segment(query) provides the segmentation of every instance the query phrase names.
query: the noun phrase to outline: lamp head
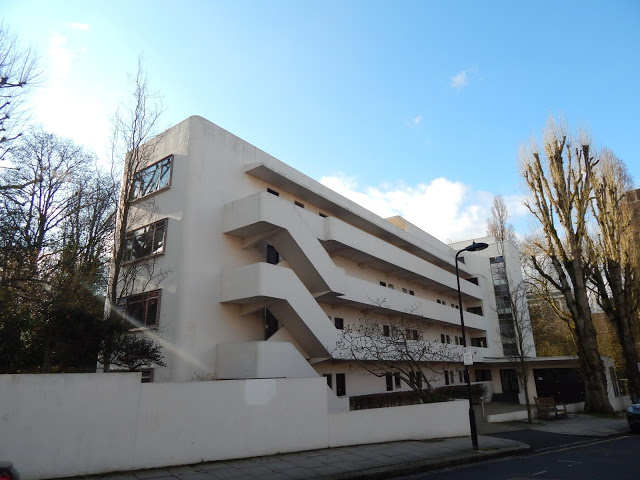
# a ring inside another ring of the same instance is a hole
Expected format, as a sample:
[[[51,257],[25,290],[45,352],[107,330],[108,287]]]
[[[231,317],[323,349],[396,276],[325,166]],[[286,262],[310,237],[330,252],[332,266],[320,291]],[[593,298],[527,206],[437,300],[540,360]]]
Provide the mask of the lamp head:
[[[474,242],[469,246],[465,248],[464,247],[464,251],[474,252],[486,249],[488,246],[488,244],[483,242]]]

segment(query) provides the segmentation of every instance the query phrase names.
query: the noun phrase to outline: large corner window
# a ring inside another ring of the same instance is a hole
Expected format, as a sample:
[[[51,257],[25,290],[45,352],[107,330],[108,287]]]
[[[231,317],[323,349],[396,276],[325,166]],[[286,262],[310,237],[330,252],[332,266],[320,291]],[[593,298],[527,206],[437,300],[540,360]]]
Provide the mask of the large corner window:
[[[161,290],[152,291],[121,298],[118,303],[119,308],[124,312],[126,319],[132,326],[132,328],[141,327],[157,327],[159,318]]]
[[[167,219],[164,219],[152,224],[141,227],[126,234],[124,248],[123,261],[135,261],[153,255],[164,253],[165,239]]]
[[[151,194],[170,185],[173,156],[170,156],[136,173],[134,177],[134,183],[131,192],[130,200],[136,200]]]

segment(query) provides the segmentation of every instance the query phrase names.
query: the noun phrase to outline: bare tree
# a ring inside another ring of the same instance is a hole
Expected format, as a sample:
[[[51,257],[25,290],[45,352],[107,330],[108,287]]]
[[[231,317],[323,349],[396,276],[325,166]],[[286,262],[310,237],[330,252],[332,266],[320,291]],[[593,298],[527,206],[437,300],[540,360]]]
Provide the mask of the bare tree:
[[[35,85],[41,74],[37,66],[37,57],[31,49],[22,49],[16,36],[11,34],[5,25],[0,25],[0,160],[3,160],[12,147],[12,142],[23,134],[19,130],[20,123],[19,119],[23,100],[30,87]],[[20,187],[18,185],[0,185],[0,190]]]
[[[597,296],[597,301],[609,321],[615,328],[621,347],[625,371],[632,400],[640,400],[640,372],[637,366],[639,358],[632,323],[637,320],[640,307],[639,251],[637,233],[632,226],[633,215],[639,213],[633,211],[629,204],[624,201],[625,193],[633,189],[633,183],[623,163],[609,150],[602,150],[600,157],[600,163],[594,181],[594,200],[591,205],[593,215],[599,228],[597,234],[589,236],[589,244],[593,267],[587,271]]]
[[[493,200],[491,211],[491,217],[487,221],[487,235],[493,236],[500,242],[508,241],[517,246],[518,242],[513,225],[508,221],[509,217],[509,212],[502,196],[500,195],[496,195]]]
[[[535,243],[544,258],[549,259],[550,265],[540,264],[540,257],[534,255],[530,257],[532,267],[538,276],[562,294],[573,323],[576,337],[580,364],[585,384],[586,393],[585,412],[611,413],[612,408],[608,400],[604,367],[599,354],[596,332],[592,317],[587,280],[588,268],[585,264],[586,253],[585,246],[588,235],[588,217],[592,192],[594,171],[597,161],[593,156],[589,142],[583,140],[575,149],[572,140],[550,119],[543,136],[544,155],[535,147],[521,150],[521,169],[529,191],[529,197],[525,204],[540,225],[542,233]]]
[[[447,364],[461,362],[461,354],[454,345],[428,340],[424,337],[429,327],[419,315],[414,314],[415,309],[399,316],[390,316],[388,308],[383,301],[377,301],[377,307],[363,311],[363,315],[356,324],[346,325],[336,347],[335,358],[355,361],[367,372],[377,377],[391,375],[403,382],[415,392],[422,403],[428,403],[433,382],[445,375]]]
[[[527,290],[525,282],[514,283],[505,276],[507,295],[503,296],[504,305],[509,312],[510,320],[506,323],[501,323],[499,330],[502,344],[508,346],[504,350],[504,354],[516,371],[520,387],[524,394],[528,417],[528,422],[532,423],[532,416],[528,385],[531,360],[535,352],[532,330],[528,309]]]
[[[505,242],[515,245],[517,241],[514,229],[509,221],[509,212],[501,195],[495,195],[492,207],[492,216],[488,221],[487,234],[496,237],[498,251],[501,259],[491,264],[492,275],[494,279],[494,291],[496,300],[499,323],[499,332],[504,354],[516,371],[520,387],[524,393],[529,423],[533,422],[532,417],[528,386],[530,358],[535,351],[527,303],[526,287],[524,282],[516,282],[507,275],[507,257],[505,253]]]
[[[122,335],[127,335],[130,327],[140,327],[135,318],[118,308],[121,299],[143,292],[151,285],[158,286],[169,272],[157,267],[156,257],[135,259],[130,256],[132,239],[130,233],[133,228],[140,227],[142,222],[150,222],[157,211],[153,198],[140,198],[152,180],[167,174],[162,165],[158,165],[159,170],[148,175],[143,173],[154,161],[155,149],[158,141],[157,132],[160,117],[164,110],[161,97],[157,92],[151,91],[141,56],[139,57],[137,72],[131,79],[132,89],[130,102],[117,111],[113,121],[112,154],[113,176],[121,180],[115,220],[105,314],[109,324],[113,326],[113,335],[108,335],[102,352],[103,366],[106,371],[123,355],[118,346],[134,345],[138,351],[142,351],[137,343],[121,340]],[[155,342],[156,332],[146,331],[148,339],[140,338],[140,341]],[[121,159],[125,159],[122,168],[116,168]]]

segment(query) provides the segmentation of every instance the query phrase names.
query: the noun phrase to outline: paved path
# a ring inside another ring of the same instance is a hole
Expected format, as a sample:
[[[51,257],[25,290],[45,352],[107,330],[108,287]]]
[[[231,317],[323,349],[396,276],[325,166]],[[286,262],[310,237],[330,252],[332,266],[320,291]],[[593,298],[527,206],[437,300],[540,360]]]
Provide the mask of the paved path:
[[[479,451],[472,450],[470,437],[417,441],[407,441],[334,448],[220,462],[213,462],[181,467],[147,470],[90,477],[95,480],[176,480],[254,479],[273,480],[312,479],[379,479],[416,473],[458,464],[470,463],[529,451],[529,445],[515,440],[489,435],[494,433],[524,429],[533,429],[556,433],[585,436],[607,436],[625,433],[629,431],[626,421],[623,417],[597,417],[586,415],[569,415],[569,418],[531,425],[523,422],[510,422],[506,424],[486,424],[479,420]],[[491,430],[488,436],[484,430]]]
[[[253,458],[231,461],[207,463],[183,467],[139,471],[91,478],[106,480],[170,480],[175,479],[190,480],[241,479],[282,480],[301,479],[364,479],[387,478],[392,475],[403,475],[463,463],[468,463],[529,451],[527,445],[511,440],[485,436],[479,436],[479,451],[473,451],[469,437],[422,441],[409,441],[344,447]]]

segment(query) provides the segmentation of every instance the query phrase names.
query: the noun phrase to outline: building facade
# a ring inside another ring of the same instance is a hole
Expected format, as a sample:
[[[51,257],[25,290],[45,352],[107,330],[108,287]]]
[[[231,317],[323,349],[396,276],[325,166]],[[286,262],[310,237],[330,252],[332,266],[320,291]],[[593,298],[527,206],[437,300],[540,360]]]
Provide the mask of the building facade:
[[[432,386],[462,383],[460,308],[464,313],[468,345],[475,351],[470,380],[487,382],[491,393],[512,387],[512,373],[498,372],[509,368],[504,356],[511,347],[499,332],[509,328],[509,313],[501,296],[500,267],[515,284],[522,280],[518,253],[511,244],[497,245],[494,238],[476,239],[491,244],[483,252],[465,252],[460,259],[462,306],[458,302],[454,255],[472,241],[448,246],[400,217],[381,218],[203,118],[193,116],[170,129],[157,139],[152,160],[136,174],[137,184],[131,207],[136,219],[127,235],[126,265],[152,263],[154,272],[139,292],[120,300],[120,306],[139,321],[139,330],[157,336],[162,345],[167,367],[148,366],[144,378],[158,382],[181,382],[201,378],[234,379],[324,376],[337,397],[408,389],[407,385],[395,375],[372,375],[357,358],[352,358],[338,347],[345,331],[353,331],[374,312],[382,336],[402,335],[410,342],[425,342],[447,351],[449,356],[432,359]],[[536,357],[532,337],[529,355]],[[413,328],[403,328],[408,318]]]

